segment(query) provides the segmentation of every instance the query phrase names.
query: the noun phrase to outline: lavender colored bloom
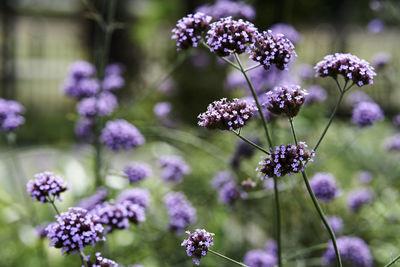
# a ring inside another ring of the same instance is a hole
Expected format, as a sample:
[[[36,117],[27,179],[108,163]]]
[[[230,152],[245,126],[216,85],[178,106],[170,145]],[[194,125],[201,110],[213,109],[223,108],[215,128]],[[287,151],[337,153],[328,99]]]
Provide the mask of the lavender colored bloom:
[[[307,90],[308,95],[307,96],[304,104],[310,104],[316,102],[322,102],[326,100],[328,96],[328,95],[325,89],[317,85],[311,85]]]
[[[364,205],[369,204],[372,202],[373,198],[373,193],[370,189],[364,188],[360,188],[362,189],[356,189],[350,192],[348,197],[347,199],[349,208],[352,212],[356,212]]]
[[[25,110],[23,106],[18,102],[13,100],[8,100],[1,98],[0,99],[0,124],[3,131],[7,133],[8,132],[12,132],[17,130],[25,121],[25,120],[21,115]]]
[[[284,176],[287,174],[297,173],[305,169],[307,163],[311,161],[314,156],[314,151],[307,151],[307,145],[303,142],[299,142],[297,146],[289,144],[285,146],[286,145],[275,146],[275,149],[270,148],[270,154],[268,157],[264,157],[260,163],[259,161],[260,167],[256,169],[261,173],[261,179],[269,178],[275,176],[279,177]]]
[[[373,102],[372,98],[362,91],[358,90],[354,90],[350,92],[346,100],[346,103],[350,106],[355,106],[360,103],[363,102]]]
[[[118,197],[117,201],[120,202],[129,201],[134,204],[136,204],[146,209],[148,208],[151,196],[149,191],[147,189],[137,188],[130,188],[132,189],[127,189],[122,192]]]
[[[327,219],[330,226],[335,234],[336,235],[340,234],[341,231],[343,227],[343,219],[341,217],[333,216],[327,216]]]
[[[110,150],[117,151],[122,149],[129,150],[142,145],[145,143],[145,139],[136,127],[131,124],[125,120],[121,119],[116,119],[118,120],[108,121],[105,127],[102,131],[100,138],[100,141],[106,145]]]
[[[266,93],[267,98],[265,103],[262,105],[265,105],[271,113],[278,114],[276,115],[284,114],[290,118],[295,117],[298,113],[302,105],[304,104],[307,92],[301,89],[300,86],[294,85],[291,86],[277,87],[273,90]]]
[[[24,117],[23,117],[19,115],[14,115],[8,115],[3,121],[1,125],[4,132],[12,132],[18,129],[25,121]]]
[[[233,168],[239,168],[241,159],[251,158],[255,152],[255,148],[253,146],[242,140],[238,140],[234,153],[232,156],[230,163]],[[249,140],[258,145],[260,145],[260,140],[257,138],[249,138]]]
[[[367,25],[367,29],[370,33],[377,34],[383,31],[385,27],[385,23],[382,20],[378,19],[372,19]]]
[[[102,235],[104,231],[103,226],[98,221],[99,218],[95,215],[90,213],[86,210],[81,208],[69,208],[68,212],[61,213],[60,216],[56,216],[57,222],[51,224],[46,228],[47,236],[51,241],[50,246],[57,248],[61,248],[61,251],[67,254],[74,253],[78,253],[79,250],[90,244],[94,246],[96,242],[105,241],[105,239]]]
[[[46,228],[48,227],[49,223],[45,223],[36,227],[36,231],[39,238],[42,239],[47,237],[47,232]]]
[[[223,186],[229,182],[234,181],[235,179],[231,172],[227,171],[220,171],[214,176],[211,182],[211,185],[212,189],[216,190],[220,190]]]
[[[94,75],[96,71],[95,67],[91,64],[85,61],[77,61],[75,62],[69,66],[68,71],[68,76],[75,79],[87,78],[92,76]]]
[[[61,201],[60,194],[68,189],[66,184],[63,179],[59,175],[55,175],[51,172],[44,172],[40,173],[34,175],[35,179],[30,180],[27,184],[27,193],[35,200],[39,201],[43,203],[54,201],[55,197]]]
[[[95,96],[82,99],[77,105],[77,109],[80,116],[84,117],[105,116],[110,115],[118,105],[117,98],[112,93],[106,92],[101,92],[97,97]]]
[[[167,208],[167,211],[170,218],[169,228],[174,232],[178,234],[185,228],[196,221],[196,210],[191,204],[186,197],[182,192],[169,192],[164,198],[164,202]]]
[[[216,234],[208,232],[204,229],[196,229],[195,232],[191,233],[190,231],[186,231],[187,235],[188,233],[188,238],[183,241],[181,245],[181,246],[186,247],[186,252],[188,256],[192,257],[196,265],[199,265],[202,257],[206,256],[208,251],[209,247],[213,245],[213,236]]]
[[[117,90],[125,86],[125,80],[121,76],[113,74],[114,75],[109,75],[105,76],[102,82],[102,86],[103,90],[108,91],[112,91]]]
[[[90,78],[95,74],[95,70],[94,66],[87,62],[83,61],[77,61],[70,66],[68,72],[67,77],[62,87],[63,92],[67,95],[73,98],[78,99],[85,97],[93,96],[100,90],[99,83],[95,78]]]
[[[308,64],[300,64],[297,71],[298,71],[298,75],[299,75],[301,79],[310,79],[314,77],[314,71],[312,66]]]
[[[204,32],[208,29],[210,21],[211,21],[212,17],[200,12],[196,12],[198,13],[188,15],[179,20],[175,27],[172,31],[173,34],[171,39],[176,40],[177,51],[187,49],[191,47],[197,47],[198,43],[201,39]]]
[[[371,182],[372,180],[372,174],[368,171],[363,171],[358,174],[359,181],[364,184],[367,184]]]
[[[229,16],[236,18],[255,19],[255,11],[253,7],[241,1],[220,0],[216,0],[214,4],[210,5],[206,4],[201,6],[196,9],[197,12],[201,12],[209,15],[215,18],[221,18]]]
[[[273,65],[274,65],[280,70],[288,69],[288,64],[297,56],[293,45],[288,38],[281,34],[275,34],[269,30],[255,35],[255,42],[251,44],[251,49],[250,58],[262,64],[263,68],[267,70]]]
[[[94,120],[91,118],[83,118],[75,124],[75,133],[77,137],[81,140],[86,141],[90,141],[93,139],[94,133]]]
[[[273,239],[268,239],[264,246],[264,250],[271,255],[278,257],[278,249],[277,242]]]
[[[371,102],[362,102],[358,104],[357,104],[353,110],[352,115],[352,121],[357,124],[361,127],[369,126],[373,124],[378,121],[382,120],[384,116],[382,109],[380,108],[378,104]]]
[[[277,265],[278,261],[276,256],[266,252],[267,251],[260,250],[256,249],[258,250],[251,250],[246,253],[244,257],[244,264],[245,264],[250,267],[272,267]]]
[[[153,109],[154,114],[158,117],[156,118],[162,119],[166,118],[170,113],[172,109],[172,107],[171,103],[167,102],[160,102],[156,104]]]
[[[343,263],[348,264],[347,266],[360,267],[371,267],[373,264],[371,253],[367,244],[362,239],[357,237],[344,236],[337,239],[337,243],[338,249],[342,259]],[[329,246],[323,256],[322,262],[324,266],[330,266],[336,264],[336,258],[334,248],[332,243],[330,243]]]
[[[329,202],[331,201],[338,196],[339,192],[335,179],[333,175],[329,173],[324,173],[320,172],[322,173],[316,173],[310,181],[310,185],[316,197],[321,201],[325,202]]]
[[[357,56],[347,53],[336,53],[333,55],[328,55],[324,57],[324,60],[318,62],[314,68],[317,74],[316,75],[320,77],[325,77],[329,76],[336,79],[338,75],[343,75],[346,81],[351,80],[360,87],[369,84],[373,84],[373,78],[376,74],[373,67],[366,61],[358,58]]]
[[[257,30],[253,24],[247,21],[243,21],[242,19],[237,20],[233,20],[232,17],[225,17],[227,18],[222,18],[218,21],[211,24],[210,29],[207,33],[206,37],[207,43],[210,47],[210,51],[215,53],[219,56],[228,56],[235,51],[238,54],[249,51],[249,47],[247,46],[255,41],[255,35]]]
[[[158,159],[158,163],[160,166],[162,170],[161,171],[161,176],[164,181],[169,181],[177,183],[179,183],[183,180],[183,176],[189,174],[191,171],[191,169],[184,159],[179,156],[171,156],[167,155],[169,156],[163,156]]]
[[[291,25],[283,23],[278,23],[276,24],[275,24],[268,29],[272,31],[272,32],[282,34],[285,36],[294,44],[298,43],[301,39],[301,36],[297,30]]]
[[[396,127],[400,127],[400,114],[397,114],[393,119],[392,121],[393,123]]]
[[[77,203],[77,207],[79,207],[89,211],[93,210],[97,206],[102,204],[106,199],[108,194],[106,189],[102,187],[99,187],[95,193],[89,197],[82,199]]]
[[[392,56],[390,54],[383,52],[381,52],[374,55],[372,61],[373,62],[372,64],[377,71],[384,69],[391,61],[392,60]]]
[[[114,261],[107,258],[102,257],[100,252],[96,252],[95,254],[96,260],[95,258],[95,262],[91,262],[90,260],[87,260],[88,267],[118,267],[119,265]]]
[[[385,142],[385,146],[388,151],[400,151],[400,134],[397,134],[393,136],[386,139]]]
[[[223,98],[219,101],[215,101],[207,106],[207,111],[203,113],[198,116],[199,120],[198,125],[210,129],[231,130],[235,130],[240,128],[244,126],[245,124],[252,116],[257,109],[253,104],[250,104],[245,101],[234,98],[232,102],[229,101],[225,98]]]
[[[132,163],[125,167],[123,171],[126,176],[130,182],[135,183],[137,183],[142,180],[152,175],[152,171],[151,166],[145,163],[137,162],[132,162]]]
[[[243,199],[247,197],[247,193],[242,190],[235,182],[232,181],[225,184],[220,188],[219,193],[219,200],[220,202],[228,205],[232,205],[235,201],[239,199]]]
[[[122,75],[125,70],[124,67],[124,65],[120,63],[112,63],[108,65],[105,70],[105,76],[115,75],[120,76]]]

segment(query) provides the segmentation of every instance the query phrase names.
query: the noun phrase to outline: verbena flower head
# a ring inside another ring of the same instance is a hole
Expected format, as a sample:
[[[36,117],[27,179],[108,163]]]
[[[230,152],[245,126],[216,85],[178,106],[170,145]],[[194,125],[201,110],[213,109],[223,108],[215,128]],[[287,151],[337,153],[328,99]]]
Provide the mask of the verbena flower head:
[[[338,196],[339,192],[335,179],[333,175],[329,173],[316,173],[310,181],[310,185],[316,197],[321,201],[325,202],[329,202],[331,201]]]
[[[298,43],[300,41],[301,37],[300,33],[295,29],[292,25],[283,23],[277,23],[275,24],[268,29],[272,31],[272,32],[282,34],[285,36],[294,44]]]
[[[278,256],[278,249],[277,242],[273,239],[268,239],[264,246],[264,250],[268,253],[272,255]]]
[[[230,181],[222,186],[219,191],[219,200],[220,202],[228,205],[232,205],[235,201],[239,199],[243,199],[247,197],[247,195],[234,181]]]
[[[196,210],[191,204],[183,193],[179,192],[169,192],[164,198],[164,202],[167,208],[167,211],[170,218],[169,228],[174,232],[178,234],[185,228],[196,221]]]
[[[232,156],[230,163],[233,168],[239,168],[242,159],[244,159],[251,158],[255,152],[255,147],[242,140],[238,140],[234,153]],[[252,137],[254,138],[249,138],[249,140],[258,145],[260,144],[260,140],[257,138]]]
[[[110,150],[117,151],[122,149],[129,150],[142,145],[145,143],[145,139],[136,127],[131,124],[125,120],[121,119],[116,119],[118,120],[108,121],[105,127],[101,132],[100,141],[106,145]]]
[[[357,104],[353,110],[352,115],[352,121],[357,124],[361,127],[369,126],[383,119],[384,115],[382,110],[379,105],[373,102],[360,102],[362,103]]]
[[[351,80],[360,87],[369,84],[373,84],[373,78],[376,74],[373,67],[366,61],[358,58],[357,56],[347,53],[336,53],[333,55],[328,55],[324,57],[324,60],[318,62],[314,68],[316,70],[317,76],[324,77],[329,76],[336,79],[338,75],[342,75],[346,81]]]
[[[45,223],[41,225],[40,225],[36,227],[35,227],[38,237],[42,239],[42,238],[46,238],[47,237],[47,233],[46,228],[48,227],[49,223]]]
[[[245,264],[250,267],[273,267],[277,265],[278,261],[276,256],[269,253],[263,250],[257,250],[251,250],[246,253],[244,257],[244,264]]]
[[[210,29],[207,33],[206,40],[207,38],[207,43],[210,47],[210,51],[215,53],[219,56],[227,56],[234,52],[238,54],[249,51],[249,44],[253,43],[257,30],[253,24],[247,21],[243,21],[242,19],[237,20],[233,20],[232,17],[225,17],[227,18],[222,18],[218,21],[210,24]]]
[[[236,18],[254,19],[256,13],[253,7],[241,1],[221,0],[216,0],[214,4],[210,5],[208,4],[203,5],[196,9],[197,12],[202,12],[202,13],[210,15],[215,18],[221,18],[229,16]]]
[[[346,266],[361,267],[371,267],[373,264],[371,253],[367,244],[362,239],[357,237],[344,236],[337,239],[337,244],[340,255],[342,260],[344,264],[349,264]],[[332,243],[330,243],[325,253],[324,253],[322,261],[324,266],[330,266],[336,264],[336,258],[334,248]]]
[[[103,90],[108,91],[112,91],[117,90],[121,88],[125,85],[125,80],[121,76],[112,74],[114,75],[109,75],[105,76],[102,82],[102,86]]]
[[[235,180],[235,178],[231,172],[227,171],[220,171],[215,175],[211,181],[211,185],[212,189],[217,190],[221,189],[226,183],[230,182]]]
[[[299,142],[297,146],[289,144],[285,145],[276,146],[275,149],[270,149],[271,153],[260,162],[260,167],[256,169],[261,173],[261,179],[277,176],[278,177],[284,176],[287,174],[297,173],[303,170],[308,162],[312,161],[315,152],[307,150],[307,145],[303,142]]]
[[[367,25],[367,29],[370,33],[377,34],[383,31],[385,27],[385,23],[380,19],[372,19]]]
[[[93,262],[91,262],[88,258],[87,262],[88,266],[91,267],[118,267],[118,264],[114,261],[107,258],[102,257],[100,252],[96,252],[95,255],[95,261]]]
[[[153,111],[157,118],[161,119],[165,118],[170,114],[172,109],[172,105],[168,102],[159,102],[154,106]]]
[[[95,96],[82,99],[77,105],[78,114],[83,117],[88,117],[90,118],[96,116],[106,116],[111,114],[118,105],[117,98],[112,93],[106,92],[101,92],[97,97]]]
[[[323,88],[317,85],[311,85],[307,90],[308,95],[307,96],[304,104],[310,104],[316,102],[322,102],[326,100],[328,96],[327,91]]]
[[[158,163],[161,168],[161,176],[164,181],[168,181],[176,183],[178,183],[182,182],[184,174],[185,175],[190,174],[191,170],[190,166],[187,163],[182,157],[178,156],[170,155],[165,155],[167,156],[163,156],[158,159]]]
[[[275,34],[269,30],[255,35],[255,42],[251,46],[250,58],[257,62],[261,63],[264,69],[268,70],[274,64],[279,70],[283,70],[288,68],[288,64],[297,56],[295,51],[294,46],[290,40],[282,34]]]
[[[363,184],[367,184],[371,182],[373,177],[372,176],[371,172],[367,171],[363,171],[359,173],[358,172],[358,177],[360,182]]]
[[[396,134],[396,135],[390,137],[385,140],[385,146],[388,151],[399,151],[400,149],[400,134]]]
[[[95,67],[91,64],[85,61],[77,61],[70,65],[70,66],[68,70],[68,76],[75,79],[87,78],[92,76],[95,75],[96,71]]]
[[[152,171],[151,166],[145,163],[139,162],[132,162],[132,163],[125,167],[123,171],[126,176],[130,182],[135,183],[137,183],[142,180],[152,175]]]
[[[330,226],[335,234],[336,235],[340,234],[341,231],[343,227],[343,219],[341,217],[333,216],[327,216],[327,219]]]
[[[355,212],[359,211],[362,206],[369,204],[372,202],[374,196],[372,191],[370,189],[364,188],[360,188],[362,189],[356,189],[350,192],[349,193],[347,200],[350,211]]]
[[[199,265],[202,257],[206,256],[208,251],[209,247],[213,245],[213,236],[216,234],[208,232],[204,229],[197,229],[192,234],[189,230],[185,232],[189,235],[188,238],[183,241],[181,245],[182,246],[186,247],[186,252],[188,256],[192,257],[196,265]]]
[[[27,192],[33,199],[42,202],[40,203],[45,203],[51,201],[56,198],[60,200],[60,194],[68,189],[67,185],[63,179],[59,175],[55,175],[51,172],[45,172],[39,173],[34,175],[34,179],[30,180],[27,184]]]
[[[215,101],[207,107],[207,111],[203,113],[198,116],[199,120],[198,124],[203,127],[210,129],[231,130],[235,130],[240,128],[244,126],[247,121],[252,117],[254,113],[257,109],[254,105],[241,100],[235,98],[232,102],[229,101],[225,98],[223,98],[219,101]]]
[[[25,121],[24,116],[23,118],[22,114],[25,110],[23,106],[18,102],[13,100],[8,100],[1,98],[0,99],[0,124],[3,132],[7,132],[5,133],[16,131]]]
[[[81,208],[69,208],[68,212],[61,213],[60,216],[56,216],[57,222],[51,224],[46,228],[47,236],[51,241],[50,246],[62,249],[60,250],[66,254],[77,253],[80,249],[84,249],[85,246],[90,244],[93,246],[98,242],[106,240],[102,235],[104,231],[103,226],[98,221],[99,218],[95,215],[90,213],[86,210]]]
[[[179,20],[175,27],[172,31],[173,35],[172,34],[172,39],[177,41],[177,50],[183,50],[187,49],[191,47],[197,47],[198,43],[201,39],[204,32],[208,29],[210,21],[212,20],[212,17],[200,12],[196,12],[198,13],[188,15]]]
[[[301,107],[304,103],[306,98],[307,92],[296,85],[291,85],[293,86],[289,86],[275,87],[273,90],[266,93],[267,98],[264,104],[268,109],[272,113],[279,115],[284,114],[290,118],[292,118],[296,116],[300,110]]]
[[[94,135],[94,119],[92,118],[83,118],[76,123],[75,128],[75,133],[78,138],[83,141],[90,141],[93,139]]]
[[[121,193],[120,194],[117,199],[118,202],[130,201],[131,203],[136,204],[146,209],[148,208],[151,196],[149,191],[147,189],[137,188],[130,188],[132,189],[127,189],[125,190]]]
[[[62,91],[67,95],[73,98],[78,99],[95,95],[100,89],[98,81],[91,77],[96,73],[95,67],[91,64],[87,62],[83,61],[77,61],[70,66],[68,72],[67,77],[62,87]]]
[[[105,70],[105,76],[107,76],[116,75],[121,76],[125,70],[125,69],[124,65],[120,63],[115,62],[113,63],[108,64]]]
[[[89,211],[93,210],[96,206],[101,205],[106,199],[108,194],[106,189],[102,187],[99,187],[95,193],[89,197],[82,199],[77,203],[77,206],[81,208],[85,209]]]

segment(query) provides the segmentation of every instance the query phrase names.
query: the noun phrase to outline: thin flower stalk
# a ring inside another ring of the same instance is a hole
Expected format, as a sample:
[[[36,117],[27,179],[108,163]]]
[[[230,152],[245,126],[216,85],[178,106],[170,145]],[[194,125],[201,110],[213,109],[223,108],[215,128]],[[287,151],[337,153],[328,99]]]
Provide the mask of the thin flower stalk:
[[[217,252],[210,249],[208,249],[208,253],[209,252],[226,260],[239,266],[246,267],[250,267],[246,265],[245,264],[232,259],[228,257]]]

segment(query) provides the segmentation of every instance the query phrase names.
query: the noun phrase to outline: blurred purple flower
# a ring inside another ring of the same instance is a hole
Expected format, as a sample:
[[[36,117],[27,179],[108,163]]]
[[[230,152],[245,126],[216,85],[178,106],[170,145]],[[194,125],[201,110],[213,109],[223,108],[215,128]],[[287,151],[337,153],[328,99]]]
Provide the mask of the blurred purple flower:
[[[192,171],[190,167],[184,159],[179,156],[165,155],[167,156],[163,156],[158,159],[158,164],[160,165],[161,169],[161,176],[164,181],[170,181],[175,183],[179,183],[183,181],[183,176],[188,174]]]
[[[333,175],[329,173],[324,173],[320,172],[322,173],[316,173],[312,178],[310,181],[310,185],[316,197],[321,201],[325,202],[329,202],[331,201],[338,196],[339,192],[335,179]]]
[[[157,103],[156,103],[153,109],[154,114],[155,114],[158,119],[163,119],[167,117],[170,113],[172,109],[172,107],[171,103],[167,102],[159,102]]]
[[[277,257],[263,250],[256,249],[258,250],[251,250],[246,253],[244,257],[244,264],[245,264],[250,267],[273,267],[277,265],[278,261]]]
[[[362,127],[373,125],[374,123],[383,119],[384,115],[382,110],[379,106],[378,104],[371,102],[361,102],[354,107],[352,114],[352,121]]]
[[[110,115],[118,105],[117,98],[111,93],[107,92],[103,92],[96,96],[90,97],[82,99],[77,105],[77,109],[80,116],[84,117],[105,116]]]
[[[132,189],[127,189],[120,193],[120,194],[117,199],[118,202],[130,201],[131,203],[136,204],[146,209],[148,208],[151,196],[149,191],[147,189],[137,188],[130,188]]]
[[[383,69],[391,62],[392,58],[393,57],[389,54],[384,52],[381,52],[374,55],[372,60],[372,64],[377,71],[379,71]]]
[[[131,124],[125,120],[121,119],[116,119],[118,120],[108,121],[105,127],[101,132],[100,141],[106,145],[109,149],[113,151],[117,151],[122,149],[129,150],[142,145],[145,143],[145,139],[136,127]]]
[[[327,216],[327,220],[330,226],[335,234],[335,235],[339,235],[342,230],[343,226],[343,219],[341,217],[333,216]]]
[[[367,25],[367,29],[370,33],[375,34],[377,34],[383,31],[385,27],[385,25],[383,21],[379,19],[372,19]]]
[[[93,130],[94,132],[93,126],[94,128],[94,122],[92,118],[83,118],[75,124],[75,133],[78,138],[83,141],[91,141],[93,138],[94,134]]]
[[[169,192],[164,198],[164,202],[166,206],[168,214],[170,218],[169,228],[174,232],[178,234],[185,228],[196,221],[196,210],[191,204],[186,197],[182,192]]]
[[[120,63],[111,63],[106,67],[105,72],[105,76],[116,75],[121,76],[125,70],[124,65]]]
[[[365,92],[358,90],[352,90],[349,94],[346,100],[346,103],[350,106],[355,106],[360,103],[363,102],[373,102],[372,98],[368,96]]]
[[[231,205],[237,200],[239,199],[243,199],[247,197],[247,193],[240,188],[234,181],[232,181],[225,183],[219,190],[219,201],[224,204]]]
[[[275,255],[273,256],[278,257],[278,249],[277,242],[273,239],[268,239],[264,246],[264,250],[271,255]]]
[[[235,180],[235,178],[231,172],[227,171],[220,171],[215,175],[211,181],[211,185],[212,189],[217,190],[219,190],[227,183]]]
[[[364,184],[367,184],[371,182],[372,180],[372,174],[368,171],[365,171],[358,173],[358,177],[360,182]]]
[[[350,192],[347,199],[349,208],[352,212],[356,212],[364,205],[370,204],[372,202],[374,195],[373,197],[373,193],[370,189],[364,188],[360,188],[362,189],[356,189]]]
[[[317,85],[311,85],[307,90],[308,94],[305,100],[305,105],[307,104],[311,104],[317,102],[322,102],[326,100],[328,96],[327,91],[323,88]]]
[[[251,20],[255,18],[256,13],[254,8],[250,5],[249,5],[242,1],[218,0],[216,0],[214,4],[211,5],[207,4],[201,6],[196,9],[196,12],[201,12],[211,16],[215,18],[221,18],[231,16],[235,18],[243,18]]]
[[[152,175],[152,170],[151,166],[145,163],[139,162],[132,162],[132,163],[125,167],[123,171],[126,176],[131,183],[137,183],[146,178]]]
[[[104,91],[112,91],[117,90],[125,86],[125,80],[121,76],[113,74],[114,75],[109,75],[105,76],[103,81],[102,82],[102,87]]]
[[[282,34],[285,36],[294,44],[298,43],[301,39],[301,36],[297,30],[291,25],[283,23],[278,23],[276,24],[275,24],[268,29],[272,31],[272,32]]]
[[[25,121],[24,117],[21,115],[25,110],[23,106],[18,102],[13,100],[8,100],[1,98],[0,99],[0,122],[2,130],[7,133],[10,132],[16,131]]]
[[[400,134],[397,134],[395,135],[385,139],[385,146],[388,151],[399,151],[400,149]]]
[[[400,114],[397,114],[393,119],[392,121],[393,123],[396,127],[400,127]]]
[[[95,193],[89,197],[82,199],[77,203],[77,207],[79,207],[89,211],[93,210],[96,206],[101,205],[106,199],[108,194],[106,189],[102,187],[99,187]]]

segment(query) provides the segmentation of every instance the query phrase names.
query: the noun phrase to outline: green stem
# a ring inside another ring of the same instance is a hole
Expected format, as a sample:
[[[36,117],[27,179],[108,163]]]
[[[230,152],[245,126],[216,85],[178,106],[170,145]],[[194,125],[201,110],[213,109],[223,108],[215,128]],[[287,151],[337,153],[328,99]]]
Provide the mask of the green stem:
[[[281,223],[280,208],[279,197],[278,184],[278,180],[276,176],[273,177],[274,181],[274,194],[275,198],[276,218],[276,228],[277,234],[276,232],[277,238],[277,248],[278,260],[278,264],[280,267],[283,266],[282,256],[281,239]]]
[[[242,71],[240,67],[228,59],[224,57],[222,57],[220,56],[221,59],[236,69],[240,71]],[[208,49],[210,49],[210,46],[203,41],[201,41],[201,44]]]
[[[263,64],[260,63],[258,64],[257,64],[248,68],[247,68],[243,71],[247,72],[256,68],[257,68]]]
[[[234,260],[226,256],[214,251],[210,249],[208,249],[209,252],[220,257],[233,263],[240,266],[245,267],[250,267],[246,265],[245,264]]]
[[[293,122],[293,118],[290,118],[288,119],[290,124],[292,133],[296,146],[297,146],[298,143],[296,134],[294,128]]]
[[[391,261],[387,264],[383,267],[388,267],[394,264],[400,259],[400,255],[398,256]]]
[[[237,135],[235,136],[237,136],[245,142],[257,149],[269,155],[270,153],[266,150],[256,144],[250,140],[249,140],[241,135],[239,135],[241,134],[233,130],[231,131]]]
[[[54,202],[54,198],[53,200],[49,199],[48,200],[54,209],[57,215],[60,216],[60,213]]]
[[[286,257],[285,261],[288,262],[292,260],[295,260],[298,256],[302,256],[308,254],[317,250],[321,250],[326,248],[327,246],[326,242],[321,244],[315,245],[304,249],[298,250],[287,258]]]

